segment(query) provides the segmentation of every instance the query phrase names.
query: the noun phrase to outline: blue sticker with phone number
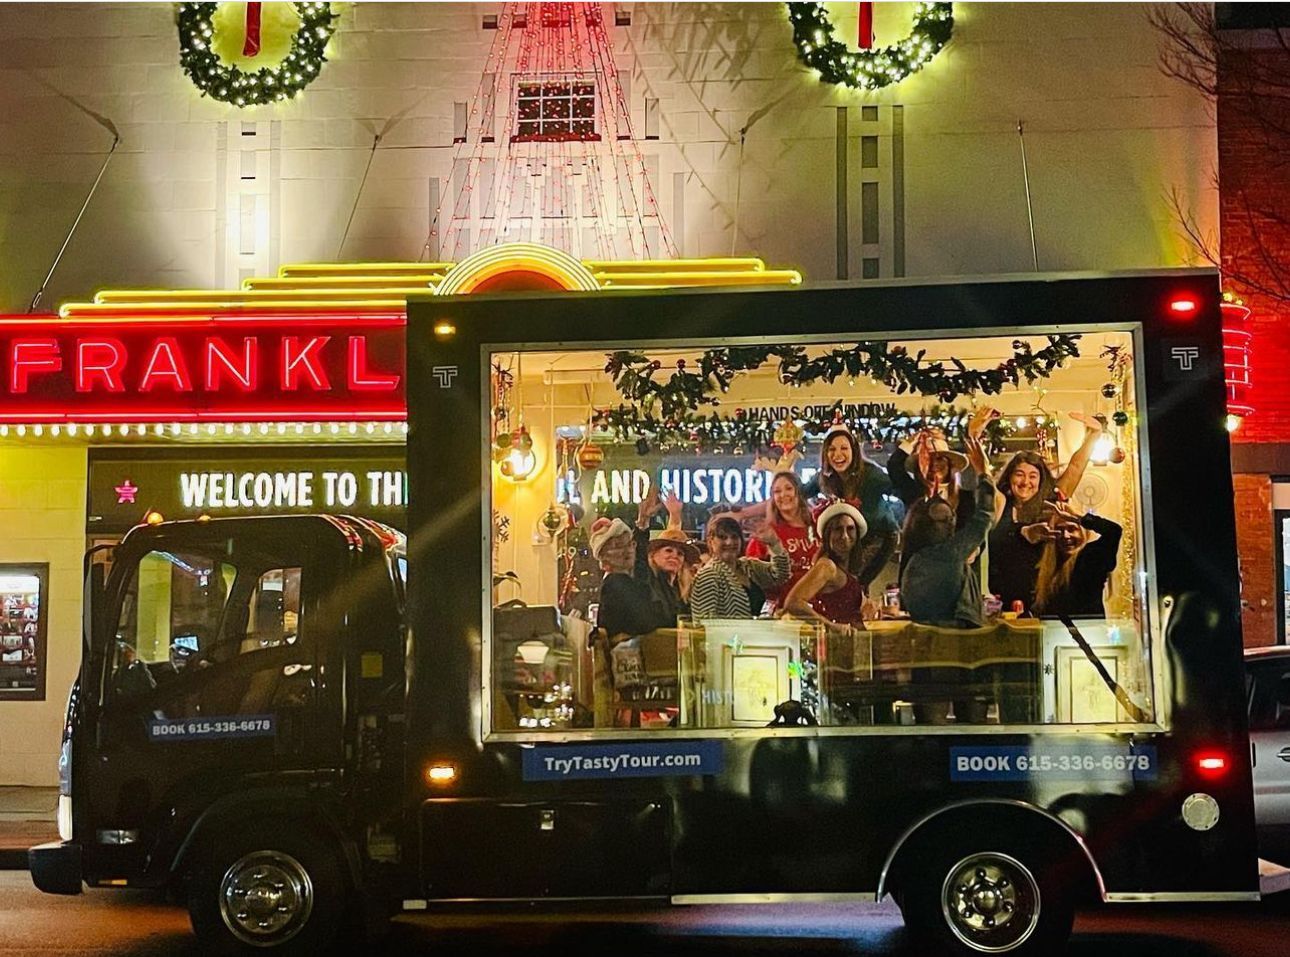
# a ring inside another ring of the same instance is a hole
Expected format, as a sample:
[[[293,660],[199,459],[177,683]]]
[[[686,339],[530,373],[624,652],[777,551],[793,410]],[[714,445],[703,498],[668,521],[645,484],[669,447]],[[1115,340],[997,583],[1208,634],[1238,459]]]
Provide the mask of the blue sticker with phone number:
[[[273,736],[276,731],[275,715],[271,714],[256,715],[208,716],[188,719],[151,719],[148,725],[148,739],[154,742],[211,740],[268,736]]]
[[[1157,749],[1150,745],[1099,745],[1095,744],[1063,745],[1037,743],[1030,745],[950,747],[950,780],[955,781],[1026,781],[1049,780],[1154,780],[1157,776]]]

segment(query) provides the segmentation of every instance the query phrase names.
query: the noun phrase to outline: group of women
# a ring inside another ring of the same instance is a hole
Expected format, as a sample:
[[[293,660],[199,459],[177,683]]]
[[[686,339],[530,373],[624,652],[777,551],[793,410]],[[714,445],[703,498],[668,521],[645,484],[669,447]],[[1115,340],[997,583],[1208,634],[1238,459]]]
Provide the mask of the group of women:
[[[966,454],[952,449],[938,430],[922,430],[892,453],[885,468],[866,458],[854,433],[837,424],[823,438],[819,471],[805,486],[791,470],[774,474],[768,502],[712,517],[706,526],[705,555],[680,531],[680,501],[653,493],[641,504],[635,530],[619,519],[599,519],[591,531],[592,552],[608,573],[602,585],[599,623],[609,634],[632,634],[675,625],[677,618],[752,618],[765,608],[847,630],[884,613],[942,625],[975,626],[984,623],[982,557],[987,555],[988,587],[1007,610],[1047,617],[1104,616],[1102,593],[1116,563],[1121,529],[1114,521],[1072,509],[1068,497],[1083,475],[1102,425],[1095,417],[1072,413],[1086,427],[1084,441],[1059,477],[1036,452],[1015,453],[993,481],[981,439],[987,425],[999,413],[985,409],[972,418],[965,437]],[[880,606],[868,593],[899,547],[899,601]],[[664,507],[669,512],[668,530],[650,540],[650,515]],[[904,522],[899,524],[893,500],[904,504]],[[742,520],[751,522],[751,536],[746,539]]]

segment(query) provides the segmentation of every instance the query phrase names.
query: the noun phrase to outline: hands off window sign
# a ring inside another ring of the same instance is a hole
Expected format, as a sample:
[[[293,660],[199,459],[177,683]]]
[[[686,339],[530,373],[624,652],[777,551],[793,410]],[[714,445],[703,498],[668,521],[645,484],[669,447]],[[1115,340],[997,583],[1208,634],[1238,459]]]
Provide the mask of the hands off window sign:
[[[406,480],[402,450],[353,457],[321,456],[296,449],[277,457],[160,458],[155,450],[133,456],[106,452],[91,457],[89,526],[92,531],[123,531],[139,523],[148,511],[157,511],[166,519],[286,514],[343,513],[372,518],[401,528],[405,524]]]

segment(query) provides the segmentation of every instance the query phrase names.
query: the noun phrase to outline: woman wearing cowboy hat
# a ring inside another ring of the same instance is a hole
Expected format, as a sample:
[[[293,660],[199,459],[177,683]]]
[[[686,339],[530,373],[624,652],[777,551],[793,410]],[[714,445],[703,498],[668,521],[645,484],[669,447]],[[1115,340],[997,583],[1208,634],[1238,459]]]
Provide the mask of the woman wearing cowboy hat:
[[[821,511],[816,520],[817,533],[821,543],[819,555],[807,574],[789,591],[785,601],[785,609],[796,617],[824,622],[831,625],[853,625],[864,620],[866,599],[863,585],[857,573],[862,556],[859,544],[865,537],[867,524],[860,510],[848,502],[840,501],[831,504]]]
[[[983,615],[980,575],[970,564],[973,554],[983,546],[993,522],[994,508],[994,488],[987,469],[984,447],[978,439],[968,438],[970,468],[964,474],[965,488],[976,487],[974,512],[966,523],[957,526],[954,512],[942,497],[925,498],[912,507],[906,522],[905,563],[900,583],[903,606],[914,621],[932,624],[982,625]]]

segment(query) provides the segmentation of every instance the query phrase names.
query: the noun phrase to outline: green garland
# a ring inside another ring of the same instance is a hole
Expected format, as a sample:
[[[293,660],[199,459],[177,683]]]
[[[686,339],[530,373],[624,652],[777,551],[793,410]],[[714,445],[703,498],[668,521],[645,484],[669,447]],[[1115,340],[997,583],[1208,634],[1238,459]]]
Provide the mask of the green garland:
[[[675,417],[660,418],[631,406],[621,405],[615,408],[597,410],[592,420],[592,429],[612,436],[618,442],[634,442],[640,455],[655,449],[665,452],[677,450],[741,454],[771,449],[779,423],[749,416],[742,410],[736,410],[733,417],[711,414],[686,413]],[[844,422],[859,438],[874,443],[887,444],[903,440],[923,428],[934,427],[942,429],[950,440],[962,438],[973,411],[956,407],[943,408],[938,405],[914,414],[904,413],[890,416],[853,418]],[[985,429],[993,447],[1000,447],[1002,439],[1019,431],[1013,419],[1001,418],[989,422]],[[832,412],[828,417],[805,422],[803,441],[819,441],[835,422]],[[844,403],[840,400],[831,409],[839,414]]]
[[[1013,341],[1014,355],[994,368],[981,370],[969,369],[958,358],[950,358],[951,368],[939,361],[923,364],[924,349],[912,357],[903,345],[890,346],[884,341],[864,341],[810,358],[800,346],[758,346],[709,349],[700,356],[697,370],[689,369],[685,359],[676,360],[676,368],[665,381],[655,380],[663,365],[639,352],[619,351],[608,354],[605,369],[623,398],[652,414],[656,404],[663,419],[675,419],[704,405],[720,405],[716,393],[726,393],[735,374],[755,370],[772,358],[779,359],[779,382],[799,388],[821,380],[829,384],[844,376],[850,379],[868,377],[899,394],[909,393],[935,397],[946,403],[978,393],[998,394],[1006,385],[1046,378],[1068,358],[1077,357],[1080,334],[1048,335],[1048,345],[1035,352],[1025,340]]]
[[[293,40],[291,50],[280,65],[249,72],[226,64],[211,50],[212,22],[218,3],[179,3],[177,16],[181,66],[201,92],[215,99],[241,107],[267,104],[292,98],[316,78],[325,60],[324,51],[333,32],[338,15],[327,2],[304,2],[294,4],[302,23]]]
[[[871,50],[853,50],[834,37],[834,28],[824,4],[813,2],[787,3],[799,58],[808,66],[818,71],[823,81],[857,89],[874,90],[899,82],[923,67],[950,39],[953,28],[952,3],[915,3],[913,31],[898,43]]]

